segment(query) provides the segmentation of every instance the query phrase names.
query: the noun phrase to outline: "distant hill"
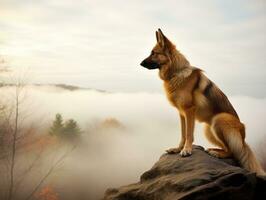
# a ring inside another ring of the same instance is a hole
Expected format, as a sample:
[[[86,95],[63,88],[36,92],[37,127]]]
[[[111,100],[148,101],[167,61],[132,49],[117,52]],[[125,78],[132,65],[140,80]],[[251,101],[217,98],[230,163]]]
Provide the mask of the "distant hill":
[[[32,86],[43,87],[47,86],[51,87],[55,87],[70,91],[85,90],[92,90],[100,92],[102,92],[106,93],[108,91],[102,90],[89,88],[81,87],[73,85],[63,84],[40,84],[36,83],[34,84],[29,84],[26,86]],[[9,83],[0,83],[0,87],[10,87],[15,86],[15,84]]]

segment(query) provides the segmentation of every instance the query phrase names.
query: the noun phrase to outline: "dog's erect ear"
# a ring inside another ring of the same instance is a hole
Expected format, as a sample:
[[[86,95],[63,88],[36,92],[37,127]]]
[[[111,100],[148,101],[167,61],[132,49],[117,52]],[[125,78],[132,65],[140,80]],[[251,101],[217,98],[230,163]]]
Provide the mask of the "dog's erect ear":
[[[164,36],[159,28],[157,32],[156,30],[156,35],[157,41],[161,48],[164,48]]]
[[[164,37],[165,37],[161,29],[159,27],[158,32],[159,33]]]
[[[171,42],[163,33],[159,27],[158,31],[156,31],[156,35],[158,44],[164,49],[169,49],[169,50],[173,47],[175,46],[171,43]]]
[[[159,44],[159,40],[158,31],[156,31],[156,40]]]

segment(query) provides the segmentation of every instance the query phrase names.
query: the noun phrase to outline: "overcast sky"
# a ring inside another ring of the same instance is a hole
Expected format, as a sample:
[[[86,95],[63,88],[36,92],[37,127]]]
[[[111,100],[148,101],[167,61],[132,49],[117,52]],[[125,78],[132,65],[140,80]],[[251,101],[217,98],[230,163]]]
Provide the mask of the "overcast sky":
[[[233,95],[244,95],[260,97],[266,97],[266,0],[256,0],[250,1],[246,0],[222,1],[209,0],[179,1],[169,0],[163,1],[151,0],[147,1],[139,0],[130,1],[116,0],[109,1],[95,0],[0,0],[0,55],[5,58],[14,71],[23,68],[30,69],[33,82],[44,83],[64,83],[111,91],[130,92],[140,91],[155,92],[162,92],[162,83],[158,76],[156,71],[148,71],[138,65],[149,53],[155,42],[155,30],[160,27],[164,32],[176,45],[179,50],[185,54],[192,64],[205,70],[206,74],[228,94]]]

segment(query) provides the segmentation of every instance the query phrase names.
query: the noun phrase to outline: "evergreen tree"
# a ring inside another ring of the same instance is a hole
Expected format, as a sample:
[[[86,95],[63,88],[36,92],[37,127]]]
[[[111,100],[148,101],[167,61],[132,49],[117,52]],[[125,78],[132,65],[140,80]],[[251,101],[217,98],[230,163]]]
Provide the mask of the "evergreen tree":
[[[58,113],[57,115],[56,113],[55,121],[54,119],[53,124],[51,128],[50,127],[50,132],[48,132],[52,135],[56,135],[58,136],[62,135],[62,134],[64,130],[63,120],[62,115]]]
[[[81,133],[81,130],[78,124],[75,120],[71,119],[70,119],[65,122],[64,123],[63,118],[61,114],[56,114],[55,118],[49,132],[52,135],[54,135],[63,139],[65,139],[70,141],[78,139]]]
[[[79,136],[81,132],[80,128],[75,120],[71,119],[69,120],[67,120],[64,125],[64,136],[68,138],[75,138]]]

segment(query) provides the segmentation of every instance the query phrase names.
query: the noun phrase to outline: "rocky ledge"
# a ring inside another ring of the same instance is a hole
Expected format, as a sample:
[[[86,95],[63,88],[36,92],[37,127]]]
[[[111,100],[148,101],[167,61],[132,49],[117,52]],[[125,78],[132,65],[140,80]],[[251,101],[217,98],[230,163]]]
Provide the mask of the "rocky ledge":
[[[192,156],[188,157],[182,157],[177,154],[163,154],[150,170],[141,175],[139,182],[118,188],[108,189],[105,193],[103,200],[195,200],[211,199],[220,200],[229,199],[236,200],[266,199],[266,177],[258,177],[253,173],[251,173],[239,167],[237,163],[232,159],[221,159],[215,158],[206,153],[202,147],[198,146],[194,146]]]

